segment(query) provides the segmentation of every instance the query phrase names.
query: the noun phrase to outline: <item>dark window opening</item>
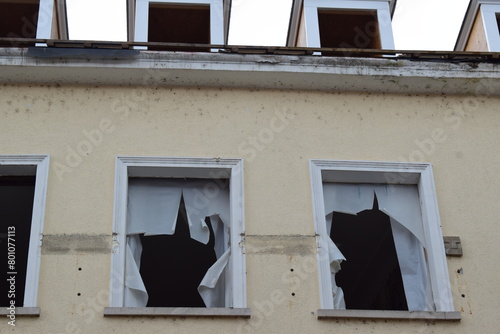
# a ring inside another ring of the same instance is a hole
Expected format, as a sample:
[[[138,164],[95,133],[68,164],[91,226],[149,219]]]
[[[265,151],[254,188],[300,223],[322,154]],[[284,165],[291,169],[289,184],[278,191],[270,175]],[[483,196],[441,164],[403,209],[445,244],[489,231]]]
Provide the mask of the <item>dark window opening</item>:
[[[389,216],[378,210],[378,203],[375,196],[373,209],[365,210],[355,215],[334,212],[330,237],[347,259],[341,263],[341,269],[335,276],[337,285],[343,289],[347,309],[382,310],[408,310],[407,302],[392,232]]]
[[[149,297],[147,307],[206,307],[197,289],[207,271],[216,261],[214,246],[215,241],[214,234],[209,217],[205,219],[210,231],[210,239],[206,245],[194,240],[190,236],[186,212],[183,200],[181,201],[174,235],[161,235],[147,236],[141,235],[142,249],[140,272]]]
[[[371,49],[381,49],[381,45],[379,28],[376,11],[335,10],[329,9],[319,9],[318,14],[319,30],[321,47],[338,48]],[[330,53],[322,52],[323,55],[333,55]]]
[[[496,15],[496,19],[499,33],[500,31],[500,13],[497,13]]]
[[[17,38],[36,38],[37,26],[38,21],[39,1],[37,0],[28,0],[20,2],[14,1],[0,1],[0,37]],[[23,47],[34,46],[34,43],[8,42],[1,42],[0,47]]]
[[[182,43],[195,44],[210,44],[210,7],[207,5],[177,5],[151,4],[149,8],[148,35],[148,42],[155,42]],[[203,50],[186,47],[179,48],[157,47],[148,47],[149,50],[176,51],[209,51],[209,49]]]
[[[11,300],[15,300],[15,307],[22,307],[24,300],[26,276],[29,245],[35,185],[35,176],[12,176],[8,177],[2,176],[0,180],[0,223],[0,252],[2,259],[1,266],[2,270],[0,276],[0,306],[4,307],[10,305]],[[9,267],[9,249],[11,250],[14,243],[15,252],[14,250],[15,262],[13,268]],[[9,281],[6,280],[15,275],[15,287],[14,297],[9,291],[11,286]],[[15,235],[10,234],[11,239],[9,241],[9,227],[15,227]],[[17,274],[8,274],[13,271]]]

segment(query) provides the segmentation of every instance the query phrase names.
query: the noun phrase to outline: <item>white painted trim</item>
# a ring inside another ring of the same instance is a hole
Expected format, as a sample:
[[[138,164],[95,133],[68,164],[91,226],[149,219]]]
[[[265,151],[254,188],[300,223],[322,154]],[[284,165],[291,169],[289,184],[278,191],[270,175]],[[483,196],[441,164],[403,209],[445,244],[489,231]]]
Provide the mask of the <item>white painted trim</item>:
[[[496,13],[500,13],[500,4],[492,5],[494,4],[482,4],[480,8],[481,15],[484,26],[486,39],[487,40],[488,50],[492,52],[500,52],[500,34],[496,17]]]
[[[41,250],[44,220],[46,202],[50,155],[0,155],[0,166],[10,166],[14,167],[21,166],[36,166],[35,176],[36,176],[30,237],[26,275],[25,291],[23,307],[36,307],[37,303]]]
[[[183,4],[206,5],[210,5],[210,44],[215,44],[224,45],[224,17],[223,0],[137,0],[136,4],[134,41],[139,42],[148,42],[148,36],[149,6],[152,3],[158,4],[160,3],[167,4]],[[136,47],[136,49],[147,49],[147,47]]]
[[[377,14],[378,23],[380,35],[381,47],[388,50],[395,49],[392,27],[390,5],[390,1],[386,0],[354,1],[338,0],[304,0],[304,23],[306,34],[306,39],[307,47],[321,47],[320,42],[318,15],[318,9],[343,9],[366,10],[375,10]]]
[[[54,33],[53,29],[58,29],[58,34],[57,39],[68,40],[68,34],[66,4],[66,0],[40,0],[39,7],[36,38],[39,39],[54,39]],[[46,43],[36,43],[36,46],[47,47]]]
[[[351,182],[374,183],[405,184],[414,184],[418,186],[426,245],[428,254],[429,270],[433,295],[433,299],[437,312],[450,312],[454,310],[449,277],[444,247],[431,163],[410,163],[388,162],[323,160],[310,160],[311,181],[315,230],[318,236],[318,257],[321,309],[333,309],[333,304],[331,279],[327,251],[327,238],[325,222],[325,212],[323,200],[323,182],[334,179],[338,182]]]
[[[227,307],[246,308],[246,266],[243,246],[245,229],[244,228],[244,212],[243,159],[201,158],[117,156],[116,161],[114,218],[113,225],[113,250],[112,255],[110,288],[111,286],[110,301],[110,307],[123,307],[124,289],[125,259],[124,247],[126,243],[126,233],[125,229],[126,223],[127,198],[128,176],[184,177],[219,178],[223,175],[230,180],[230,207],[231,223],[230,234],[231,259],[228,269],[229,274],[226,278],[226,296],[230,296]]]
[[[55,12],[55,0],[40,0],[39,7],[39,13],[38,17],[36,39],[50,39],[51,37],[53,21],[53,16]]]

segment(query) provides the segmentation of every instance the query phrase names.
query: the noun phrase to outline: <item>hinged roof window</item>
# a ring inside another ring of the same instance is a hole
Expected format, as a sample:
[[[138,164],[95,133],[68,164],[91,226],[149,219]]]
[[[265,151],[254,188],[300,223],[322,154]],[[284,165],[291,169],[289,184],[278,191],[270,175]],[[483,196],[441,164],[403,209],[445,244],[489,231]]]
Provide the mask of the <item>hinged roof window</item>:
[[[129,37],[132,41],[141,42],[157,42],[199,44],[226,44],[229,22],[230,0],[135,0],[135,7],[129,3]],[[153,48],[157,50],[164,50],[167,48]]]
[[[485,51],[500,52],[500,24],[499,20],[500,14],[500,0],[472,0],[469,5],[455,47],[455,51]]]
[[[350,0],[295,0],[294,2],[287,44],[289,46],[321,47],[367,49],[394,49],[394,44],[391,21],[391,14],[394,10],[395,0],[372,0],[368,1]]]

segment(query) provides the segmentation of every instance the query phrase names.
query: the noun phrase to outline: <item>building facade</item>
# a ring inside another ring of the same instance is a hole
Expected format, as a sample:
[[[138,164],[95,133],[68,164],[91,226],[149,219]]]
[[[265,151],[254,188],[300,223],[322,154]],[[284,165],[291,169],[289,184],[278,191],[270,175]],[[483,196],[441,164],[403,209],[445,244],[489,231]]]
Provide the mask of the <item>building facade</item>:
[[[5,220],[1,224],[7,265],[2,331],[25,333],[147,333],[151,332],[214,333],[448,333],[495,332],[499,325],[499,270],[493,266],[499,237],[497,233],[498,145],[500,79],[498,63],[491,57],[470,54],[466,60],[384,54],[378,57],[336,57],[313,54],[251,54],[221,47],[221,52],[185,52],[52,47],[0,48],[0,188]],[[363,281],[353,289],[364,292],[354,298],[340,276],[353,258],[362,258]],[[383,230],[357,220],[377,209],[382,212],[392,248],[383,247],[386,235],[368,238]],[[184,284],[197,274],[194,297],[190,300]],[[201,265],[200,257],[211,257]]]

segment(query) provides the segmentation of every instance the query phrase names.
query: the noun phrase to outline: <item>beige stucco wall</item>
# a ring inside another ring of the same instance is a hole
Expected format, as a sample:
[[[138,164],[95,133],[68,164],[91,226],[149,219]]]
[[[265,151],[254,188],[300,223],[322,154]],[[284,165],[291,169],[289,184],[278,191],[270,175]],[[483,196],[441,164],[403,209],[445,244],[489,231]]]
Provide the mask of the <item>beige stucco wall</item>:
[[[465,51],[489,51],[486,36],[484,24],[482,18],[481,12],[478,12],[475,18],[470,34],[465,47]]]
[[[15,329],[0,322],[1,332],[36,333],[150,333],[154,332],[211,333],[332,333],[495,333],[500,325],[499,267],[495,264],[500,240],[498,224],[500,178],[498,174],[500,127],[499,98],[489,97],[431,96],[328,92],[166,88],[6,86],[0,87],[0,154],[51,154],[51,160],[38,300],[42,312],[39,318],[18,318]],[[244,157],[247,282],[248,306],[252,309],[253,319],[127,318],[106,318],[102,316],[109,288],[111,235],[113,214],[114,167],[116,155],[200,157]],[[462,321],[458,323],[393,321],[316,320],[319,297],[308,159],[329,159],[432,162],[444,235],[459,235],[463,241],[464,257],[448,259],[455,309],[462,312]],[[103,138],[88,146],[85,134],[101,127]],[[61,169],[69,156],[72,167]],[[435,130],[443,132],[437,137],[432,135]]]

